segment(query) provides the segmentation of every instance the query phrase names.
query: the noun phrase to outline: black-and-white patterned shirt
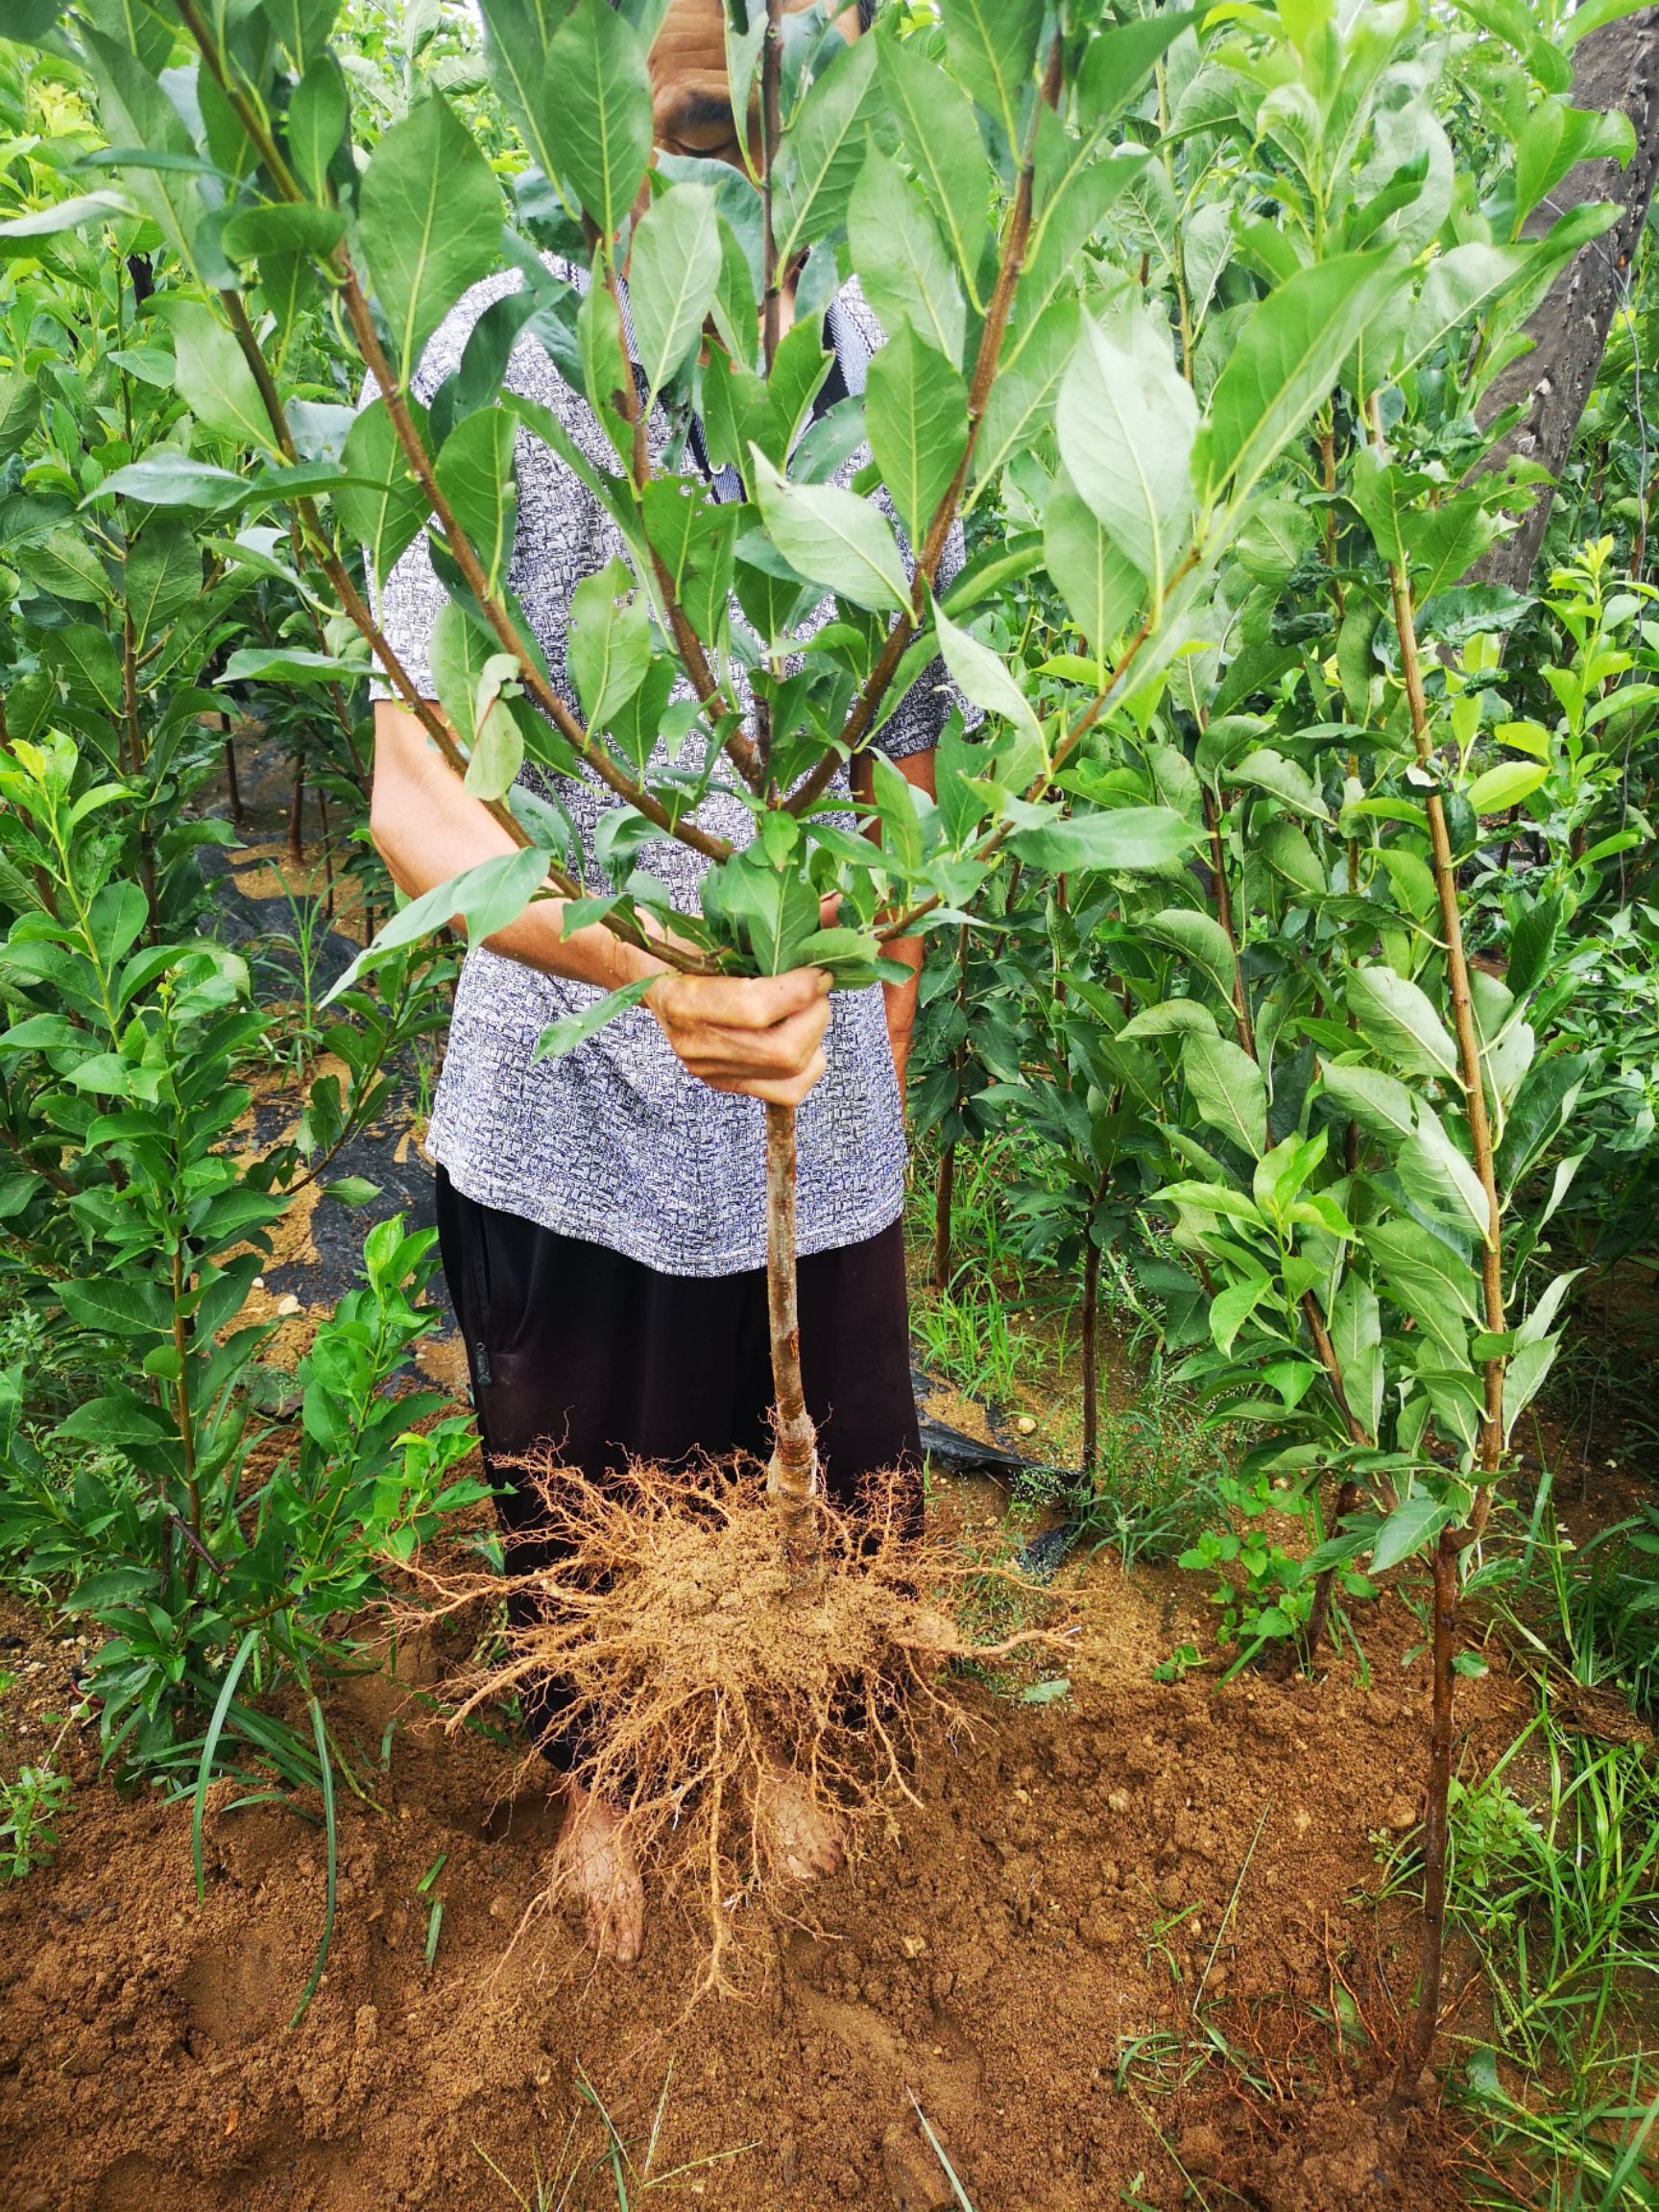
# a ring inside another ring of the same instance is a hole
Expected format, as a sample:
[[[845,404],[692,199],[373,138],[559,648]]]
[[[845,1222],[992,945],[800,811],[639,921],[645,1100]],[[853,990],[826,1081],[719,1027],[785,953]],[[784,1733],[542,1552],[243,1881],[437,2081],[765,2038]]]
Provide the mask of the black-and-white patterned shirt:
[[[594,986],[543,974],[479,946],[464,961],[428,1143],[457,1188],[472,1198],[676,1275],[722,1275],[765,1264],[763,1107],[757,1100],[714,1092],[685,1070],[647,1008],[627,1011],[562,1060],[536,1060],[535,1046],[547,1025],[596,1001]],[[834,995],[824,1075],[799,1110],[799,1245],[803,1255],[857,1242],[891,1224],[903,1204],[904,1133],[879,987]],[[565,652],[573,589],[623,550],[619,533],[593,496],[542,442],[520,430],[516,453],[520,501],[510,580],[560,693],[576,707]],[[423,693],[434,696],[426,651],[445,595],[421,539],[393,567],[379,600],[387,637]],[[522,336],[510,356],[508,387],[552,409],[590,461],[609,469],[615,460],[583,396],[563,378],[538,339]],[[894,759],[932,748],[951,701],[937,662],[894,711],[874,741]],[[413,388],[424,402],[455,370],[477,317],[521,280],[512,274],[474,288],[434,336]],[[857,396],[882,331],[854,283],[832,300],[824,322],[846,390]],[[676,906],[695,911],[704,858],[665,838],[644,847],[637,863],[668,885]],[[620,802],[595,782],[558,779],[555,786],[589,854],[600,815]],[[734,795],[713,791],[698,813],[703,827],[738,846],[750,841],[753,819]],[[652,459],[661,462],[669,429],[660,409],[651,425]],[[860,449],[834,479],[846,485],[869,455]],[[942,565],[942,580],[960,565],[959,540]],[[830,796],[850,797],[843,767]]]

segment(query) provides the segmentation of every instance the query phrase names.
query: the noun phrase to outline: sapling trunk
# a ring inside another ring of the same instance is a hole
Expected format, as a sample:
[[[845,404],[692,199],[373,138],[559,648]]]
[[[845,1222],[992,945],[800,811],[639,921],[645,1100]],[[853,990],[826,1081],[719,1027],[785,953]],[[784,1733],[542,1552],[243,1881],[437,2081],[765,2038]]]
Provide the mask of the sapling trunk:
[[[797,1289],[796,1201],[797,1183],[796,1115],[793,1106],[766,1104],[767,1280],[774,1392],[774,1450],[768,1472],[768,1490],[776,1504],[787,1568],[797,1582],[813,1577],[821,1564],[821,1545],[813,1501],[820,1487],[816,1430],[805,1406],[802,1377]]]
[[[1098,1304],[1101,1254],[1094,1234],[1093,1210],[1086,1235],[1082,1301],[1083,1424],[1082,1460],[1084,1476],[1093,1482],[1098,1464]]]
[[[1432,2047],[1440,2010],[1458,1555],[1481,1527],[1503,1453],[1504,1360],[1493,1356],[1484,1362],[1484,1406],[1477,1455],[1479,1483],[1467,1531],[1443,1530],[1434,1556],[1433,1685],[1424,1835],[1425,1890],[1416,2007],[1402,2057],[1396,2095],[1410,2096]],[[1486,1201],[1487,1226],[1481,1251],[1482,1310],[1486,1334],[1501,1337],[1505,1329],[1501,1207],[1455,865],[1440,789],[1431,786],[1425,798],[1446,954],[1450,1002],[1463,1087],[1473,1164]],[[1403,566],[1389,565],[1391,607],[1401,652],[1402,674],[1417,757],[1425,770],[1432,767],[1433,752],[1409,578]],[[1372,428],[1380,457],[1384,450],[1373,402]]]
[[[1410,2096],[1430,2057],[1437,2026],[1443,1960],[1450,1780],[1451,1776],[1459,1545],[1455,1530],[1443,1530],[1433,1554],[1432,1686],[1428,1786],[1423,1827],[1424,1898],[1418,1974],[1418,2000],[1401,2057],[1396,2094]]]

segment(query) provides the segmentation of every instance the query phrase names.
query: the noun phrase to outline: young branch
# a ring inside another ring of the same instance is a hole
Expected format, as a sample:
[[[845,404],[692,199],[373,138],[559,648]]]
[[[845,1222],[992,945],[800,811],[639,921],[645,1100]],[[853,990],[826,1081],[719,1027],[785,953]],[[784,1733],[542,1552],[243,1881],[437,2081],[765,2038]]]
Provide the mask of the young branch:
[[[912,575],[910,607],[898,617],[839,733],[836,747],[789,797],[788,809],[800,818],[823,796],[844,754],[849,757],[864,744],[907,647],[924,620],[927,600],[967,484],[1024,261],[1032,222],[1037,126],[1045,109],[1057,104],[1061,83],[1062,47],[1056,37],[1023,153],[996,283],[982,328],[968,402],[968,437],[954,475],[936,507]]]

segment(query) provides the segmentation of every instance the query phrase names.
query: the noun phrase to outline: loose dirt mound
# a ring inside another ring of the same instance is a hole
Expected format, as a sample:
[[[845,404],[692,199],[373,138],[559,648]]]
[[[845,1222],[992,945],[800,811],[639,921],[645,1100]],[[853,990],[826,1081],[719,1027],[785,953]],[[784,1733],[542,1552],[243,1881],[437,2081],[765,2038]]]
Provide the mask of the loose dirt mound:
[[[929,2211],[953,2200],[913,2119],[913,2092],[980,2212],[1087,2212],[1135,2201],[1174,2211],[1191,2175],[1211,2207],[1454,2206],[1454,2142],[1436,2123],[1389,2137],[1355,2098],[1396,2000],[1409,1988],[1409,1917],[1378,1904],[1374,1833],[1410,1822],[1418,1790],[1422,1661],[1402,1675],[1416,1623],[1390,1599],[1364,1624],[1373,1683],[1151,1682],[1149,1659],[1198,1629],[1184,1577],[1123,1577],[1099,1561],[1071,1600],[1082,1625],[1065,1698],[1032,1706],[966,1687],[982,1726],[928,1736],[914,1781],[919,1798],[854,1869],[806,1892],[799,1924],[769,1923],[753,1939],[769,1963],[753,2001],[688,2004],[701,1951],[695,1927],[660,1914],[638,1969],[591,1975],[574,1933],[553,1920],[510,1951],[507,1939],[543,1878],[557,1818],[534,1800],[491,1815],[510,1746],[399,1728],[373,1807],[344,1805],[339,1933],[322,1990],[298,2031],[286,2031],[322,1924],[324,1856],[320,1833],[272,1806],[221,1814],[209,1823],[207,1903],[192,1899],[186,1812],[96,1783],[86,1752],[59,1863],[0,1896],[0,2203],[12,2212],[504,2212],[517,2200],[614,2205],[605,2175],[561,2198],[563,2178],[602,2148],[601,2099],[639,2166],[662,2098],[651,2174],[704,2159],[661,2196],[738,2212]],[[401,1685],[382,1673],[344,1688],[335,1724],[368,1752],[444,1655],[418,1644],[400,1649]],[[1466,1773],[1506,1738],[1520,1697],[1498,1674],[1462,1685]],[[36,1696],[63,1710],[65,1651],[28,1627]],[[1260,2094],[1206,2061],[1194,2012],[1238,2051]],[[433,1901],[445,1909],[430,1966],[426,1955]]]

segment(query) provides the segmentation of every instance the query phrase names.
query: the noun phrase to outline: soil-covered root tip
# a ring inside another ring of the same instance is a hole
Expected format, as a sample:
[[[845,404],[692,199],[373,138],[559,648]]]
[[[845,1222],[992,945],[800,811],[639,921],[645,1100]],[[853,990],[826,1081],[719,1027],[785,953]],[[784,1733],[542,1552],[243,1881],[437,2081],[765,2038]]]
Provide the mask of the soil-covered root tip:
[[[872,1819],[910,1793],[919,1725],[927,1718],[968,1723],[941,1675],[950,1661],[1002,1659],[1021,1647],[1053,1642],[1052,1631],[1030,1625],[991,1646],[966,1638],[954,1623],[958,1597],[990,1575],[1023,1579],[907,1527],[908,1487],[900,1477],[874,1479],[853,1511],[820,1499],[823,1572],[805,1581],[790,1575],[781,1553],[776,1511],[759,1468],[709,1466],[682,1473],[640,1464],[603,1484],[547,1458],[522,1465],[541,1494],[553,1560],[514,1584],[534,1599],[536,1619],[508,1630],[506,1651],[469,1669],[449,1724],[543,1676],[565,1685],[564,1721],[575,1749],[572,1778],[617,1808],[630,1847],[659,1894],[679,1889],[707,1921],[711,1981],[725,1982],[734,1902],[782,1886],[788,1850],[779,1848],[773,1818],[781,1773],[796,1815],[835,1829],[853,1851]],[[501,1585],[425,1568],[426,1580],[444,1606],[462,1607]],[[1051,1595],[1027,1585],[1033,1602],[1046,1610]]]

